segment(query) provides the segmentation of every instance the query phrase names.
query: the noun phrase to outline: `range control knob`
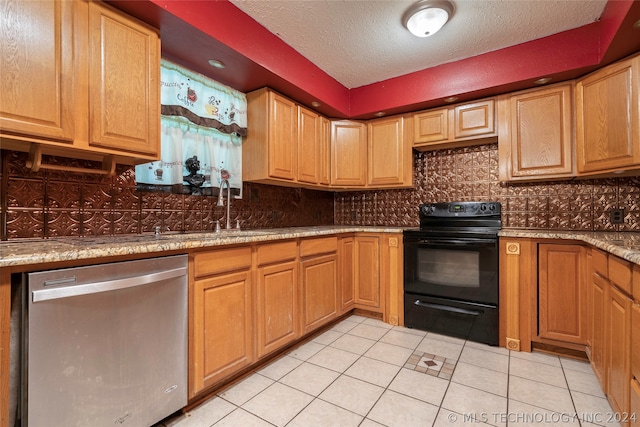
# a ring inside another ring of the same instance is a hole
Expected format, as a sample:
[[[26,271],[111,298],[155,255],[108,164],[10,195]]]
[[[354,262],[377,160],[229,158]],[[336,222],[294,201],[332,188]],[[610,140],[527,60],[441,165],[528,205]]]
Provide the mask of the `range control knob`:
[[[431,205],[423,205],[421,208],[421,210],[422,214],[426,216],[431,214],[433,211],[433,206]]]
[[[495,211],[496,209],[495,203],[494,205],[493,203],[489,205],[489,209],[492,211]]]
[[[487,205],[483,203],[482,205],[481,203],[480,209],[482,212],[486,211],[487,207]]]

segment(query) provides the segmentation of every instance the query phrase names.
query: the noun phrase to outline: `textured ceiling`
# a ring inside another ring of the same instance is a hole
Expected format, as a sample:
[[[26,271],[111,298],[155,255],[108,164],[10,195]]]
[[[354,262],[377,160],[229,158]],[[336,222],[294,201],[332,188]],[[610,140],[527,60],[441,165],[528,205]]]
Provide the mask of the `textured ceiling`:
[[[456,0],[454,15],[441,31],[433,36],[425,38],[414,37],[402,26],[401,17],[413,0],[230,0],[231,2],[347,88],[354,88],[485,53],[582,26],[599,20],[607,0]]]

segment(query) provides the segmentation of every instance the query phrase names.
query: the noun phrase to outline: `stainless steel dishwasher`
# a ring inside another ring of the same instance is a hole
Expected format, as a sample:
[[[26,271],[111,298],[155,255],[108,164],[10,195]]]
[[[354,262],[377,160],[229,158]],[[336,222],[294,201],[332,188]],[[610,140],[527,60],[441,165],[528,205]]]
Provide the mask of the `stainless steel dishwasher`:
[[[187,255],[175,256],[31,273],[26,274],[23,345],[22,402],[22,425],[31,427],[48,426],[149,426],[187,405]]]

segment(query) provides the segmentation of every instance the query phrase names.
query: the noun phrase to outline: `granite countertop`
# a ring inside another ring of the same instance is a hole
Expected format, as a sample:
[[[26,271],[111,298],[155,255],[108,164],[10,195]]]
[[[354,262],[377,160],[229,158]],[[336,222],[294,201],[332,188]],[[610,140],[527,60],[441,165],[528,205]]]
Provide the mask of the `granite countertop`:
[[[633,263],[640,265],[640,233],[636,232],[586,232],[574,231],[536,230],[510,229],[502,229],[499,233],[499,237],[513,237],[543,239],[554,239],[575,240],[587,243],[606,252],[610,253]]]
[[[302,227],[250,230],[224,230],[219,233],[209,232],[177,233],[163,233],[156,237],[154,234],[126,235],[102,237],[65,237],[46,239],[26,239],[0,242],[0,268],[6,267],[117,256],[152,253],[157,254],[166,251],[187,251],[193,249],[246,243],[263,242],[294,238],[311,237],[353,232],[402,233],[403,228],[395,227],[353,226],[317,226],[313,227]]]
[[[405,228],[397,227],[369,226],[316,226],[306,227],[248,230],[224,230],[218,234],[211,232],[173,233],[162,233],[157,238],[154,234],[126,235],[103,237],[66,237],[46,239],[28,239],[0,242],[0,268],[12,266],[28,265],[128,255],[149,254],[157,255],[166,251],[188,251],[194,249],[239,244],[271,241],[357,232],[390,233],[401,233]],[[640,265],[640,233],[632,232],[579,232],[546,230],[502,229],[499,233],[500,237],[577,240],[584,242],[636,264]]]

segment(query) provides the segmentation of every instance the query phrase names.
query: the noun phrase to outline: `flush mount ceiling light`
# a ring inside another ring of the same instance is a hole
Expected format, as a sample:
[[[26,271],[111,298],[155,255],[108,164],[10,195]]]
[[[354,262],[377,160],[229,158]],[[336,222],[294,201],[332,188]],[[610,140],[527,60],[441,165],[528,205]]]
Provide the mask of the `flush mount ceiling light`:
[[[405,13],[402,18],[403,24],[413,35],[420,37],[427,37],[433,35],[444,26],[454,13],[454,5],[450,1],[442,0],[421,0],[411,6]]]

